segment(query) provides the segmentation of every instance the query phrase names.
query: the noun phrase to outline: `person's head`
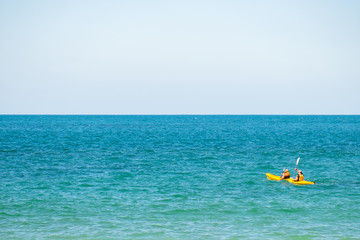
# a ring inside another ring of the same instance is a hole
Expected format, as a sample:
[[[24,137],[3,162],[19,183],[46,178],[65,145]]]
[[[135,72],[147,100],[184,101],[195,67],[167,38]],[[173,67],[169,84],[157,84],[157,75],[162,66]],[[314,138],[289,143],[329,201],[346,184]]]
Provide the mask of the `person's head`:
[[[300,172],[298,173],[303,174],[301,170],[298,171]]]
[[[287,170],[286,168],[285,172],[289,172],[288,168]]]

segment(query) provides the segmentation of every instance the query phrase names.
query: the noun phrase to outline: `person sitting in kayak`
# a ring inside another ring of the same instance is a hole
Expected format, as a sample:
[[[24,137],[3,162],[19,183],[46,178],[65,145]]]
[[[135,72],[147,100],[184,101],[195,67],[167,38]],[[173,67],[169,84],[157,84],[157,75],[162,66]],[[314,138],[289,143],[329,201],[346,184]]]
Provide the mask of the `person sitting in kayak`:
[[[292,179],[295,181],[304,181],[304,176],[301,170],[299,170],[296,168],[294,169],[298,172],[298,176],[297,174],[296,178]]]
[[[282,174],[280,178],[280,180],[285,179],[291,178],[290,177],[290,173],[288,169],[286,169]]]

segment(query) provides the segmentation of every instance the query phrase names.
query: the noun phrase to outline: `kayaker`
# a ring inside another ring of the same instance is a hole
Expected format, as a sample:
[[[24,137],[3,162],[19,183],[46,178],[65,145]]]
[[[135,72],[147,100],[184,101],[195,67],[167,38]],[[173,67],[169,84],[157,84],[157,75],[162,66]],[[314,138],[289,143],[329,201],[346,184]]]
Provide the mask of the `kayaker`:
[[[282,174],[280,178],[280,180],[285,179],[291,178],[290,177],[290,173],[288,169],[286,169]]]
[[[298,176],[297,174],[296,178],[292,179],[295,181],[304,181],[304,176],[301,170],[299,170],[296,168],[294,169],[298,172]]]

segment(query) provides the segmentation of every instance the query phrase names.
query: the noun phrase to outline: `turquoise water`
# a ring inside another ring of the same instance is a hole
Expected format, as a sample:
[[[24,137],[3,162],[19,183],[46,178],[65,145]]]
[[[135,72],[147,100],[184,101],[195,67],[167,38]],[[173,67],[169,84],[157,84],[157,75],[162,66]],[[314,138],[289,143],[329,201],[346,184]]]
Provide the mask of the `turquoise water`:
[[[360,116],[0,116],[0,239],[281,239],[360,239],[360,180],[357,172],[360,165]],[[297,157],[301,157],[299,169],[303,170],[306,180],[315,181],[316,185],[296,186],[286,182],[273,182],[266,179],[266,172],[279,175],[284,167],[288,167],[293,176]]]

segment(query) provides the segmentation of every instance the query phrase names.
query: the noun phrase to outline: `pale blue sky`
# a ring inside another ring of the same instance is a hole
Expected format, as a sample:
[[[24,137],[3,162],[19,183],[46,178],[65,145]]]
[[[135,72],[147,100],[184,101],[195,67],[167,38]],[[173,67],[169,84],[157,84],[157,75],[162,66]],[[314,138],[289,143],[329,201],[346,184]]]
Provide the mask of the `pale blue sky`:
[[[87,0],[53,1],[22,0],[10,1],[0,0],[0,114],[173,114],[360,114],[360,1],[303,0],[263,1],[254,0],[244,1],[134,1],[91,1]]]

